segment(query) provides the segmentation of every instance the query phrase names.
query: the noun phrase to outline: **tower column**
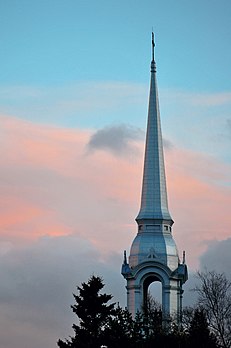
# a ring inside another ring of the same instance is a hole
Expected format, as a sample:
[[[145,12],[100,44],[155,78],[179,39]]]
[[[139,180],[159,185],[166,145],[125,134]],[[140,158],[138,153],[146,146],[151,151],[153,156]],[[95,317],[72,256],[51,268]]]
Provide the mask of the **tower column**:
[[[129,312],[133,314],[133,317],[135,317],[135,314],[139,311],[141,311],[143,303],[143,290],[141,286],[142,285],[137,285],[132,281],[130,285],[128,281],[127,287],[127,308]]]

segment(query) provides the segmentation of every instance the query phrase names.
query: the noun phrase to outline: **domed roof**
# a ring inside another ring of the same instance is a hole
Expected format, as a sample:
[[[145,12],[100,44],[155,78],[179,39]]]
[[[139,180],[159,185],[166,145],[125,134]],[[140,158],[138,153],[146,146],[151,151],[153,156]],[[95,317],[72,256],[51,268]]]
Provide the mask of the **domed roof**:
[[[169,267],[173,271],[178,267],[179,261],[178,253],[176,245],[174,240],[172,237],[171,233],[166,234],[162,233],[151,233],[145,232],[147,233],[138,233],[133,242],[131,247],[129,260],[129,264],[132,269],[141,263],[152,260],[165,265]]]

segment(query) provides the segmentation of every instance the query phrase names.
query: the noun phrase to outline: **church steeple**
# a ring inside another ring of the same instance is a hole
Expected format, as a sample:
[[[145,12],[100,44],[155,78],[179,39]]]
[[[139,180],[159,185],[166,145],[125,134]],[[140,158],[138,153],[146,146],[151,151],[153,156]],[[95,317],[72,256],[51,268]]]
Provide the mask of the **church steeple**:
[[[152,32],[152,50],[151,73],[150,91],[149,100],[148,118],[146,138],[145,158],[144,165],[143,179],[141,203],[140,211],[136,219],[138,222],[145,219],[172,220],[168,210],[166,183],[164,161],[162,138],[159,105],[157,84],[156,75],[156,65],[154,57],[154,50],[155,44],[154,39],[154,35]]]
[[[168,208],[166,184],[160,116],[156,76],[156,67],[154,54],[155,40],[152,32],[152,48],[151,77],[147,128],[142,193],[140,210],[136,220],[138,224],[138,232],[132,243],[128,260],[125,253],[121,273],[127,281],[127,307],[130,313],[135,317],[136,313],[147,306],[148,290],[150,284],[154,282],[161,282],[162,288],[162,300],[163,326],[168,325],[169,321],[169,316],[175,316],[178,324],[180,323],[181,317],[183,285],[187,279],[187,267],[185,263],[185,256],[181,264],[176,245],[172,233],[172,227],[173,221],[170,216]]]

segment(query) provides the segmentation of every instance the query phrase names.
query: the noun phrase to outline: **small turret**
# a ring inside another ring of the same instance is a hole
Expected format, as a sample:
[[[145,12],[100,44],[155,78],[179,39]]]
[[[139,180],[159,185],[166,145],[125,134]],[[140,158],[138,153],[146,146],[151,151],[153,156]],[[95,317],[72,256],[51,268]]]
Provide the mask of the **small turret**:
[[[122,266],[121,273],[124,277],[128,276],[131,272],[131,270],[128,263],[127,262],[126,250],[124,250],[124,260]]]

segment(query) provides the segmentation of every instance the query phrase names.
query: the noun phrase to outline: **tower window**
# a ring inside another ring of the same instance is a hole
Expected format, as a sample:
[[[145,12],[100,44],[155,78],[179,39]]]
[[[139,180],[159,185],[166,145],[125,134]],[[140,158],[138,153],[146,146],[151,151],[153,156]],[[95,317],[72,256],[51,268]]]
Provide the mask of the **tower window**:
[[[147,231],[160,231],[160,225],[147,225],[146,228]]]

